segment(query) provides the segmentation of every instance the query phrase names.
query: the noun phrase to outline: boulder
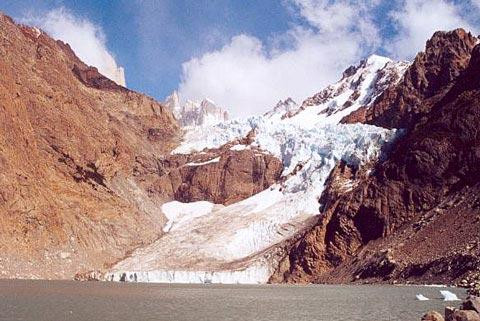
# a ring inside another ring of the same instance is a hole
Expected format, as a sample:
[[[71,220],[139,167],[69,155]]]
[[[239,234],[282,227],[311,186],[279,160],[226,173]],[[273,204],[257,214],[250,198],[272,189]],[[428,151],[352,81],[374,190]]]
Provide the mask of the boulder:
[[[453,314],[459,309],[452,307],[446,307],[445,310],[445,320],[453,320]]]
[[[476,313],[480,313],[480,297],[473,296],[469,296],[463,303],[462,308],[462,310],[472,310],[478,312]]]
[[[424,321],[443,321],[445,320],[443,316],[439,313],[435,311],[430,311],[423,316],[421,320]]]
[[[447,319],[447,321],[480,321],[480,316],[476,311],[470,310],[457,310],[452,314],[452,318],[451,319]]]

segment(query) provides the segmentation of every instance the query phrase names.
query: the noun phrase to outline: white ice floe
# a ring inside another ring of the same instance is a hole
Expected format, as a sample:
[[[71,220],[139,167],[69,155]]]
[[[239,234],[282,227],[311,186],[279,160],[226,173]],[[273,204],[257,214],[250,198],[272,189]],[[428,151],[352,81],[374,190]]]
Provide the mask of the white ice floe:
[[[457,295],[447,290],[441,290],[440,292],[443,297],[444,301],[457,301],[461,300],[457,297]]]
[[[421,294],[417,294],[416,297],[417,300],[420,301],[427,301],[430,299]]]
[[[202,126],[188,129],[181,144],[173,153],[188,153],[206,148],[217,148],[225,144],[247,136],[251,131],[256,132],[251,145],[235,145],[230,149],[239,150],[254,147],[274,155],[282,161],[284,166],[282,182],[244,200],[224,207],[219,207],[207,202],[187,204],[172,202],[165,204],[162,209],[169,221],[163,230],[167,233],[151,245],[137,250],[129,257],[115,265],[106,279],[146,282],[231,283],[266,283],[278,264],[271,254],[277,244],[290,239],[313,223],[315,217],[321,214],[319,200],[324,189],[324,185],[334,166],[341,160],[355,166],[376,160],[385,144],[396,138],[396,131],[360,124],[337,124],[342,117],[365,104],[371,103],[388,70],[401,74],[405,66],[396,65],[388,59],[375,56],[363,62],[337,84],[326,89],[322,99],[313,98],[295,111],[293,106],[276,109],[282,116],[276,117],[271,113],[264,116],[257,116],[220,123],[213,126]],[[216,159],[202,163],[192,163],[191,167],[204,165]]]

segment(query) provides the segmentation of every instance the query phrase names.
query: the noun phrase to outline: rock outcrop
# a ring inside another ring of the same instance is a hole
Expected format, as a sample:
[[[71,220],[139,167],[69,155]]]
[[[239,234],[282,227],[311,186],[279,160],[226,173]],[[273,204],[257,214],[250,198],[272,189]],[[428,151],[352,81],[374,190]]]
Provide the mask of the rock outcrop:
[[[231,148],[236,143],[230,143],[216,149],[208,149],[200,153],[184,154],[174,154],[156,162],[158,177],[149,188],[150,192],[183,202],[208,201],[217,204],[229,205],[245,199],[262,191],[280,180],[283,169],[283,163],[275,157],[258,149],[250,149],[236,150]],[[143,164],[143,170],[138,171],[151,172],[148,165]]]
[[[427,313],[422,317],[421,321],[445,321],[444,317],[439,313],[435,311],[431,311]]]
[[[459,309],[452,307],[445,307],[445,317],[439,313],[435,311],[431,311],[427,313],[422,317],[421,321],[480,321],[480,297],[469,296],[463,303]]]

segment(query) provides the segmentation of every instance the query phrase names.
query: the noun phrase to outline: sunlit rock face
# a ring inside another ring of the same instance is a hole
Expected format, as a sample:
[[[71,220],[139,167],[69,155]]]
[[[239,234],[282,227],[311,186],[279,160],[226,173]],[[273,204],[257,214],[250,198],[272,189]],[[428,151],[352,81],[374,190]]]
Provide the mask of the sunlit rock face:
[[[149,195],[142,185],[148,183],[149,177],[132,175],[139,158],[155,160],[170,152],[180,130],[172,114],[156,101],[119,85],[79,59],[68,44],[53,39],[39,29],[16,24],[12,19],[0,13],[0,104],[2,111],[0,118],[0,216],[2,223],[0,229],[0,278],[71,278],[76,272],[103,268],[105,263],[119,260],[141,243],[150,243],[158,237],[167,219],[155,214],[162,201],[157,195]]]

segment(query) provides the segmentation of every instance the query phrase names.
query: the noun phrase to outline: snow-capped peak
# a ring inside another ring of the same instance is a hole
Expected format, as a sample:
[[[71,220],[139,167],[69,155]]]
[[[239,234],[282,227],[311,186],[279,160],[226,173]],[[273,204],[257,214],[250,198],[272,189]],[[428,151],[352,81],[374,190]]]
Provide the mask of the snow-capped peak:
[[[205,98],[201,101],[197,101],[187,100],[182,106],[181,100],[177,91],[174,91],[171,95],[167,97],[164,103],[167,108],[172,112],[182,126],[186,127],[191,126],[197,126],[212,125],[226,121],[230,118],[228,114],[223,108],[219,107],[209,98]]]
[[[301,123],[307,126],[312,126],[319,122],[332,124],[337,123],[344,117],[361,107],[370,105],[375,99],[379,95],[384,91],[387,85],[398,82],[409,65],[407,62],[395,62],[388,58],[376,55],[372,55],[355,66],[351,66],[344,71],[341,80],[334,84],[327,87],[321,91],[305,100],[297,111],[289,113],[287,116],[291,122]]]
[[[270,118],[274,118],[280,120],[285,114],[293,112],[297,110],[299,106],[298,105],[291,97],[288,98],[284,100],[280,100],[277,104],[271,111],[267,112],[264,116]]]
[[[179,119],[181,115],[182,105],[181,107],[179,96],[177,91],[174,91],[171,95],[167,97],[164,103],[164,104],[174,115],[177,119]]]

